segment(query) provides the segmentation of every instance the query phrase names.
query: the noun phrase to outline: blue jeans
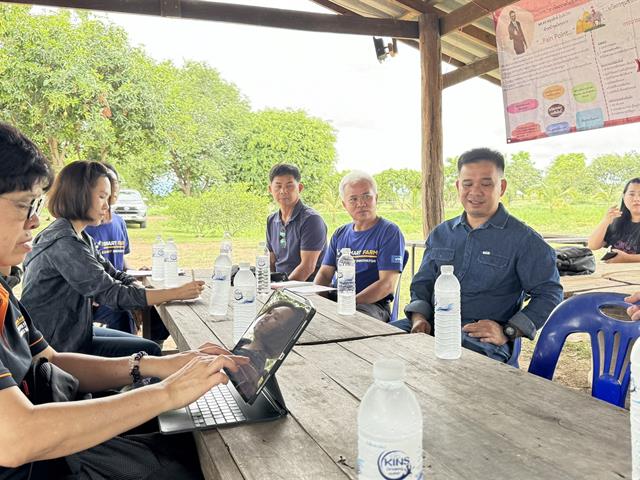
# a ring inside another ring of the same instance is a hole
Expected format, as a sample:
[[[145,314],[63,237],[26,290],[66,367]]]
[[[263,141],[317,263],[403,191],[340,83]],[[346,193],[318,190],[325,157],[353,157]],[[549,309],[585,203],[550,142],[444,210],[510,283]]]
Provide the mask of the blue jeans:
[[[485,355],[497,361],[505,363],[510,359],[512,352],[512,347],[509,342],[500,346],[489,343],[483,342],[476,338],[469,336],[466,332],[462,332],[462,345],[463,347]],[[411,332],[412,324],[411,320],[406,318],[389,323],[389,324],[407,332]],[[463,324],[469,323],[471,322],[463,322]]]
[[[120,331],[133,334],[137,333],[137,329],[132,313],[126,310],[120,310],[114,309],[106,305],[100,305],[93,311],[93,321],[104,324],[110,329],[114,329]]]
[[[124,357],[129,356],[140,351],[144,351],[153,356],[161,356],[161,349],[158,344],[150,340],[127,333],[112,329],[97,327],[93,328],[94,334],[90,354],[105,357]]]

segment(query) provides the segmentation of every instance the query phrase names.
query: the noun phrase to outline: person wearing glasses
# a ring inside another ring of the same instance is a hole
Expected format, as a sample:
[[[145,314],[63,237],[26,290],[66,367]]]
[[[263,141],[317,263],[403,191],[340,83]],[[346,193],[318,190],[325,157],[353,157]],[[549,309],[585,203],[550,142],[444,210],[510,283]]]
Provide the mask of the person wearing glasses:
[[[200,349],[162,357],[150,357],[139,353],[131,357],[111,358],[57,352],[34,325],[28,311],[14,295],[8,280],[11,265],[20,265],[32,248],[33,231],[40,225],[38,213],[42,203],[42,196],[52,181],[53,173],[49,162],[31,141],[11,126],[0,123],[0,426],[0,479],[10,479],[151,478],[159,480],[179,479],[194,480],[202,478],[192,434],[181,434],[168,436],[150,432],[151,422],[134,434],[120,435],[139,426],[165,411],[187,406],[215,385],[229,381],[222,369],[234,372],[249,361],[247,357],[235,356],[213,344],[203,345]],[[33,392],[25,388],[25,379],[32,377],[33,365],[45,359],[58,371],[62,370],[78,379],[80,392],[96,392],[131,384],[135,375],[157,377],[163,381],[126,392],[98,399],[38,404]],[[59,296],[63,292],[52,292],[51,297]]]
[[[560,284],[555,252],[538,233],[508,213],[500,201],[508,185],[504,175],[504,158],[501,153],[487,148],[477,148],[464,153],[458,158],[456,187],[464,213],[435,227],[426,240],[426,250],[420,267],[410,284],[411,300],[404,310],[408,318],[395,321],[393,325],[412,333],[434,334],[434,286],[443,265],[452,265],[461,287],[461,314],[462,346],[502,362],[507,362],[511,357],[514,342],[517,337],[535,338],[536,333],[545,323],[550,313],[563,300],[563,290]]]
[[[356,309],[382,321],[389,322],[391,316],[390,305],[398,278],[404,267],[405,240],[398,226],[392,222],[377,215],[377,185],[372,176],[362,171],[353,171],[341,179],[339,193],[344,207],[354,221],[338,228],[333,234],[315,281],[317,285],[336,286],[335,276],[339,254],[342,248],[350,248],[356,263]]]
[[[117,330],[93,327],[93,304],[106,305],[118,310],[141,308],[173,300],[197,298],[204,288],[204,281],[193,281],[176,288],[147,290],[135,282],[135,278],[115,269],[97,250],[93,241],[84,230],[89,225],[99,225],[107,216],[110,209],[111,185],[107,168],[99,162],[77,161],[66,165],[58,175],[48,196],[48,211],[57,219],[35,237],[32,250],[24,261],[25,273],[22,301],[30,312],[35,324],[57,351],[86,353],[111,357],[128,355],[141,350],[159,356],[161,352],[157,343]]]
[[[275,164],[269,174],[270,183],[268,189],[280,210],[268,216],[266,238],[271,260],[271,271],[286,274],[289,280],[312,281],[321,263],[326,246],[327,226],[318,212],[304,204],[299,197],[305,186],[300,182],[301,176],[299,169],[295,165],[287,164]]]

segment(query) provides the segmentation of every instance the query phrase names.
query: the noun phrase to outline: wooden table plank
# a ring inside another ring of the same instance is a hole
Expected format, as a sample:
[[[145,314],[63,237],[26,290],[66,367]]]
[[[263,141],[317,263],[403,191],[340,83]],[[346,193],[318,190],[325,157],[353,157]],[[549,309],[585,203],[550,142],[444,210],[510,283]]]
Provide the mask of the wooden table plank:
[[[423,411],[426,478],[459,479],[532,478],[594,478],[630,478],[629,441],[629,421],[628,412],[534,376],[465,350],[461,360],[452,362],[434,359],[432,337],[421,335],[408,335],[396,337],[376,338],[347,343],[296,347],[296,352],[318,365],[325,374],[349,391],[355,398],[361,398],[371,382],[371,363],[381,357],[401,357],[408,363],[407,383],[415,390]],[[334,440],[330,432],[325,440],[320,432],[315,434],[320,444]],[[286,379],[280,379],[286,398],[293,385],[286,386]],[[297,410],[297,419],[308,429],[308,421]],[[345,403],[342,408],[351,408]]]
[[[592,278],[588,275],[581,276],[565,276],[561,277],[561,282],[564,292],[564,298],[568,298],[580,292],[589,291],[625,285],[624,283],[600,277]]]

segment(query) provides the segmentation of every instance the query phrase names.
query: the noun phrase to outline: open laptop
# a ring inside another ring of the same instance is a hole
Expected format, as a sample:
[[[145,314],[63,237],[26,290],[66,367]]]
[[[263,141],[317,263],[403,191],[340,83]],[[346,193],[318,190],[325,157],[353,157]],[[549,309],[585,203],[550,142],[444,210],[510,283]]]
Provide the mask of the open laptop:
[[[159,416],[160,432],[168,434],[246,423],[266,421],[276,419],[287,414],[286,406],[275,377],[276,372],[316,312],[310,300],[283,288],[273,293],[233,349],[234,354],[250,357],[250,363],[237,372],[226,372],[230,380],[227,385],[217,385],[195,402],[186,407],[166,412]]]

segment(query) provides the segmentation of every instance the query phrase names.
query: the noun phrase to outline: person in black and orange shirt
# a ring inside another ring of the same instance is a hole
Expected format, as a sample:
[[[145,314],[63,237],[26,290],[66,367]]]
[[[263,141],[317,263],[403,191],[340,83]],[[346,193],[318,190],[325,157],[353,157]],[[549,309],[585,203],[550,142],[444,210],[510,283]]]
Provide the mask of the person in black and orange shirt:
[[[236,356],[213,344],[204,345],[199,350],[161,357],[145,356],[143,352],[122,358],[105,358],[81,354],[56,352],[32,323],[27,312],[13,295],[8,281],[12,266],[21,264],[31,248],[32,232],[39,224],[38,212],[43,203],[42,197],[52,180],[52,167],[33,143],[11,126],[0,123],[0,450],[0,479],[116,478],[130,480],[147,478],[162,479],[202,479],[191,434],[166,437],[156,433],[131,436],[117,436],[153,418],[164,411],[182,407],[196,400],[212,387],[228,380],[221,368],[234,371],[249,361],[246,357]],[[163,381],[105,398],[61,403],[33,405],[25,389],[20,388],[31,364],[43,358],[77,378],[81,392],[98,392],[126,385],[139,376],[154,376]]]

